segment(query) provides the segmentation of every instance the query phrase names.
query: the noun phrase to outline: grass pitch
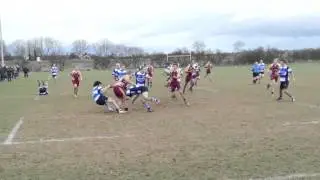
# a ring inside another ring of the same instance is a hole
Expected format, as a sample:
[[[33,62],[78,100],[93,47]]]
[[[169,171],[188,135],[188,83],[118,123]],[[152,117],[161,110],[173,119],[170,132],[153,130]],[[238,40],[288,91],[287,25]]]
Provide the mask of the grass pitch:
[[[301,173],[311,174],[320,172],[320,118],[320,104],[319,64],[294,64],[293,69],[296,76],[296,82],[292,83],[290,89],[298,101],[292,103],[288,101],[276,102],[265,89],[267,77],[259,85],[250,85],[251,75],[248,67],[217,67],[214,71],[214,84],[202,78],[194,92],[186,94],[192,106],[186,108],[181,100],[175,101],[170,99],[164,86],[164,78],[157,72],[150,94],[161,99],[161,105],[153,105],[154,113],[147,113],[139,102],[132,106],[130,113],[119,115],[110,113],[104,114],[102,108],[95,105],[91,99],[91,87],[94,80],[109,83],[111,76],[109,71],[95,71],[83,72],[84,79],[81,85],[78,99],[73,99],[71,81],[66,72],[61,74],[55,83],[50,79],[49,86],[49,96],[34,100],[37,89],[36,79],[48,79],[48,73],[32,73],[29,79],[19,79],[11,83],[0,83],[0,139],[3,143],[20,117],[24,117],[24,122],[13,139],[18,144],[8,145],[0,144],[0,180],[49,179],[67,180],[110,179],[116,180],[129,179],[149,180],[180,179],[186,180],[227,179],[244,179],[270,177]]]

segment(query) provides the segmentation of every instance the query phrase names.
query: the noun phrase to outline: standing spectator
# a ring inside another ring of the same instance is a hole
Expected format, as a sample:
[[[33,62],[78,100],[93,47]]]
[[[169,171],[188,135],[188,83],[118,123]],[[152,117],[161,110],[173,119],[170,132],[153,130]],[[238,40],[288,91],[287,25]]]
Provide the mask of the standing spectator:
[[[29,76],[28,77],[29,71],[30,70],[26,67],[22,67],[24,68],[22,69],[24,74],[24,78],[28,78]]]

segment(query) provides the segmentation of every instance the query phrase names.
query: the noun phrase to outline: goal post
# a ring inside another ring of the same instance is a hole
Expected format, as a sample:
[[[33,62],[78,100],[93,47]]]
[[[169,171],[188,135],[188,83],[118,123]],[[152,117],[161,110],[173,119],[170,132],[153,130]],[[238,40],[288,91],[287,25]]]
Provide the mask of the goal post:
[[[181,61],[182,58],[183,60],[183,62],[182,63],[186,61],[186,60],[190,62],[187,63],[191,63],[192,61],[192,52],[188,53],[190,54],[183,54],[175,55],[171,55],[167,53],[166,56],[166,63],[169,63],[169,59],[172,58],[178,59],[177,60],[177,61]]]

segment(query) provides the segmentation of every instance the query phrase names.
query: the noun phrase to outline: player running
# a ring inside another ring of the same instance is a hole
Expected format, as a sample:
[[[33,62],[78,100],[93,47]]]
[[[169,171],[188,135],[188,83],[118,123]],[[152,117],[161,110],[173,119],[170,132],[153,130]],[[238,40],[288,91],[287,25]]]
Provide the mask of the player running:
[[[189,104],[184,96],[182,91],[181,90],[180,82],[181,80],[181,71],[180,73],[178,67],[177,63],[174,63],[173,66],[173,68],[171,72],[170,73],[170,78],[169,82],[170,86],[170,90],[172,94],[171,98],[176,98],[175,92],[178,92],[181,97],[186,105],[189,106]]]
[[[55,65],[57,64],[53,64],[50,71],[51,72],[52,80],[53,78],[55,82],[58,75],[59,71],[59,70],[57,66]]]
[[[270,65],[268,69],[269,69],[270,81],[267,85],[267,90],[271,89],[271,93],[273,97],[274,94],[274,85],[278,82],[279,76],[279,72],[280,66],[278,62],[278,59],[275,59],[273,63]]]
[[[258,80],[259,84],[260,82],[260,67],[258,63],[259,62],[255,62],[253,65],[251,70],[253,75],[253,84],[256,84]]]
[[[190,92],[193,85],[191,85],[191,81],[193,77],[192,78],[194,70],[194,69],[192,65],[190,63],[185,69],[185,75],[186,73],[185,78],[185,83],[183,89],[183,95],[185,92],[186,88],[190,82],[190,89],[189,87]]]
[[[105,96],[104,94],[107,89],[110,88],[109,86],[105,87],[103,87],[101,82],[99,81],[95,81],[93,85],[92,93],[92,97],[94,101],[97,105],[104,106],[105,108],[105,112],[109,112],[114,110],[112,108],[108,106],[108,103],[110,103],[116,108],[116,112],[119,113],[125,113],[126,111],[121,110],[119,106],[116,102],[115,100],[110,97]]]
[[[82,81],[82,75],[79,69],[77,68],[76,68],[70,73],[71,79],[72,77],[73,93],[75,98],[78,97],[78,90],[80,85],[80,81]]]
[[[259,65],[260,69],[260,78],[261,80],[264,76],[265,72],[265,67],[266,69],[265,64],[261,58]]]
[[[211,62],[209,60],[206,65],[203,67],[206,69],[206,73],[204,77],[205,78],[207,78],[207,76],[212,83],[212,80],[210,76],[209,76],[211,73],[213,66]]]
[[[194,63],[196,64],[193,64],[194,74],[193,73],[194,86],[198,86],[197,85],[198,80],[200,80],[200,65],[199,67],[198,63]]]
[[[295,99],[292,95],[292,94],[288,92],[290,77],[290,75],[292,79],[294,82],[294,76],[291,68],[287,65],[287,61],[286,60],[282,60],[280,61],[281,65],[279,70],[280,90],[279,96],[277,100],[282,100],[283,96],[283,92],[284,93],[291,98],[292,102],[296,101],[295,100]]]
[[[147,77],[146,75],[147,79],[147,86],[148,88],[152,88],[152,83],[154,72],[154,68],[151,64],[151,62],[147,67]]]

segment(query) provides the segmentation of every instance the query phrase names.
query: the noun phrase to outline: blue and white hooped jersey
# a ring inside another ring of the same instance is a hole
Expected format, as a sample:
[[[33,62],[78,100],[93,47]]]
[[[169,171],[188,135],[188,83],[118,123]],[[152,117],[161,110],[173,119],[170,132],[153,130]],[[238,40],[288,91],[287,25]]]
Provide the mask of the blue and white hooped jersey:
[[[119,79],[119,75],[120,69],[118,68],[114,69],[112,72],[112,76],[116,78],[117,79]]]
[[[54,66],[51,68],[51,74],[53,75],[57,75],[59,71],[58,67]]]
[[[95,102],[102,96],[103,96],[103,93],[101,92],[102,88],[101,86],[97,86],[93,88],[92,91],[92,97]]]
[[[119,69],[118,72],[118,79],[120,79],[124,77],[127,73],[128,72],[124,69]]]
[[[264,72],[265,70],[265,63],[259,63],[260,71],[260,72]]]
[[[280,82],[288,82],[289,80],[289,74],[292,73],[292,69],[290,67],[286,66],[282,67],[281,66],[279,72]]]
[[[144,72],[137,72],[135,73],[136,81],[136,85],[137,87],[144,86],[145,86],[146,80],[146,73]]]

